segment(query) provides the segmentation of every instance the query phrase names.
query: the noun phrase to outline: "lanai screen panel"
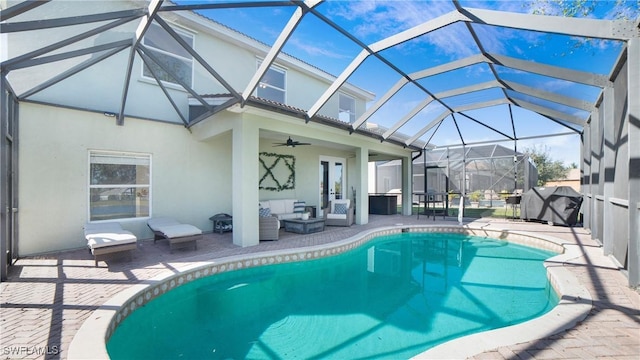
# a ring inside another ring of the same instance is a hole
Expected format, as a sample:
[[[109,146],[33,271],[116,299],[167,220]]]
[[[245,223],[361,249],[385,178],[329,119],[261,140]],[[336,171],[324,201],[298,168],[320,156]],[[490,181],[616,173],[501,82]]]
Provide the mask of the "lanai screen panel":
[[[449,192],[460,193],[465,185],[467,193],[478,192],[483,194],[487,192],[497,194],[510,194],[517,191],[528,190],[528,186],[534,186],[537,180],[537,172],[525,154],[517,153],[506,147],[498,145],[484,145],[469,147],[443,148],[425,152],[426,161],[423,166],[422,157],[414,161],[414,173],[424,173],[424,168],[440,168],[442,173],[449,176]],[[416,183],[417,191],[421,191],[424,185]]]

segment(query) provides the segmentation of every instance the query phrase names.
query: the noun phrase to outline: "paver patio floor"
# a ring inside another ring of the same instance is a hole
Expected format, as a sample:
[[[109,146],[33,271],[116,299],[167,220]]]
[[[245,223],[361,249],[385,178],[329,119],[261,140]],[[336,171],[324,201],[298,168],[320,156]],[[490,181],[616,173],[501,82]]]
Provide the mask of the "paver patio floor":
[[[93,259],[87,250],[83,249],[20,259],[10,268],[8,281],[0,284],[0,354],[3,359],[34,358],[58,359],[65,358],[71,341],[86,318],[106,300],[130,286],[159,275],[175,272],[194,263],[235,255],[329,243],[353,236],[362,231],[381,226],[422,224],[427,225],[441,224],[456,225],[456,221],[410,216],[393,215],[389,216],[370,215],[369,224],[345,228],[328,226],[324,232],[305,235],[287,233],[281,230],[279,241],[262,242],[257,246],[243,248],[232,244],[232,234],[207,233],[198,244],[198,249],[170,252],[165,241],[139,240],[139,248],[134,252],[132,261],[120,260],[101,262],[95,268]],[[623,273],[584,229],[499,219],[480,219],[468,223],[473,226],[495,229],[519,230],[551,236],[580,247],[583,255],[561,264],[573,273],[591,294],[593,306],[587,318],[571,329],[554,334],[554,329],[549,329],[549,336],[538,340],[504,347],[476,355],[473,359],[640,359],[640,294],[627,286],[627,280]]]

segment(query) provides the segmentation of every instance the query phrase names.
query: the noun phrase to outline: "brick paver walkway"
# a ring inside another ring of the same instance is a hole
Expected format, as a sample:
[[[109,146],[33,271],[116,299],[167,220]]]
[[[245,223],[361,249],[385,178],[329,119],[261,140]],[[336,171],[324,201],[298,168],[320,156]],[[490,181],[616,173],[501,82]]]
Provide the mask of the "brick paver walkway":
[[[453,224],[457,222],[402,216],[371,216],[369,225],[355,225],[349,228],[328,227],[324,232],[304,236],[282,232],[279,241],[263,242],[258,246],[243,248],[233,245],[230,234],[208,234],[199,242],[197,251],[186,250],[169,253],[166,242],[141,241],[132,261],[120,261],[100,262],[96,268],[90,254],[84,249],[21,259],[11,268],[8,281],[0,285],[0,354],[3,359],[34,358],[58,359],[64,358],[73,337],[89,314],[108,299],[129,286],[159,275],[175,271],[191,263],[234,255],[326,243],[346,238],[373,227],[401,224]],[[584,255],[562,265],[572,271],[590,292],[594,302],[590,315],[572,329],[531,342],[504,347],[474,356],[474,359],[581,359],[601,358],[636,360],[640,358],[640,294],[627,286],[627,279],[608,257],[603,256],[601,247],[582,229],[495,219],[473,221],[473,225],[499,229],[505,228],[539,233],[560,238],[571,244],[579,245]]]

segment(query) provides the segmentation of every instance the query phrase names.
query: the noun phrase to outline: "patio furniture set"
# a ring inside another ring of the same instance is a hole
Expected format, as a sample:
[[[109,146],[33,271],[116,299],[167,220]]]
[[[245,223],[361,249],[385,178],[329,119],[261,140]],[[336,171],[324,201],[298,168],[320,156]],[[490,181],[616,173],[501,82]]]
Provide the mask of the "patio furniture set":
[[[271,200],[260,202],[259,235],[259,240],[278,240],[281,227],[288,232],[306,234],[324,231],[325,226],[351,226],[354,222],[354,210],[349,199],[333,201],[325,210],[322,218],[309,217],[310,213],[315,215],[315,207],[307,206],[304,202],[291,199]],[[131,257],[131,251],[137,249],[137,237],[131,232],[122,228],[118,222],[104,222],[102,223],[89,223],[85,225],[84,232],[88,248],[94,256],[96,266],[99,261],[113,256],[127,254]],[[148,219],[147,224],[154,234],[154,242],[163,239],[168,240],[171,253],[175,249],[191,247],[197,250],[197,241],[203,238],[202,230],[190,224],[181,223],[170,217],[156,217]],[[213,231],[225,232],[232,231],[232,216],[228,214],[217,214],[209,218],[213,223]]]
[[[271,200],[261,201],[259,205],[259,219],[260,223],[259,230],[259,240],[278,240],[280,228],[284,227],[284,231],[305,234],[324,231],[325,226],[351,226],[354,222],[354,210],[352,205],[350,199],[334,200],[330,204],[326,209],[322,209],[324,214],[322,218],[310,217],[311,214],[315,215],[316,211],[314,206],[307,206],[305,202],[294,199],[281,199],[277,200]]]

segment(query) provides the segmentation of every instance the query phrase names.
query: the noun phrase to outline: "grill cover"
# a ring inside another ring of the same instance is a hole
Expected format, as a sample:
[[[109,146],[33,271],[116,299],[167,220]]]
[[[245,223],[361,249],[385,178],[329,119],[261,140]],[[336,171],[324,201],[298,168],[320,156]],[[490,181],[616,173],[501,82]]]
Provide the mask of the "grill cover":
[[[522,195],[521,206],[521,219],[528,220],[537,220],[551,222],[555,224],[576,225],[578,214],[583,199],[581,194],[570,187],[566,186],[558,186],[556,187],[535,187],[526,192]]]

